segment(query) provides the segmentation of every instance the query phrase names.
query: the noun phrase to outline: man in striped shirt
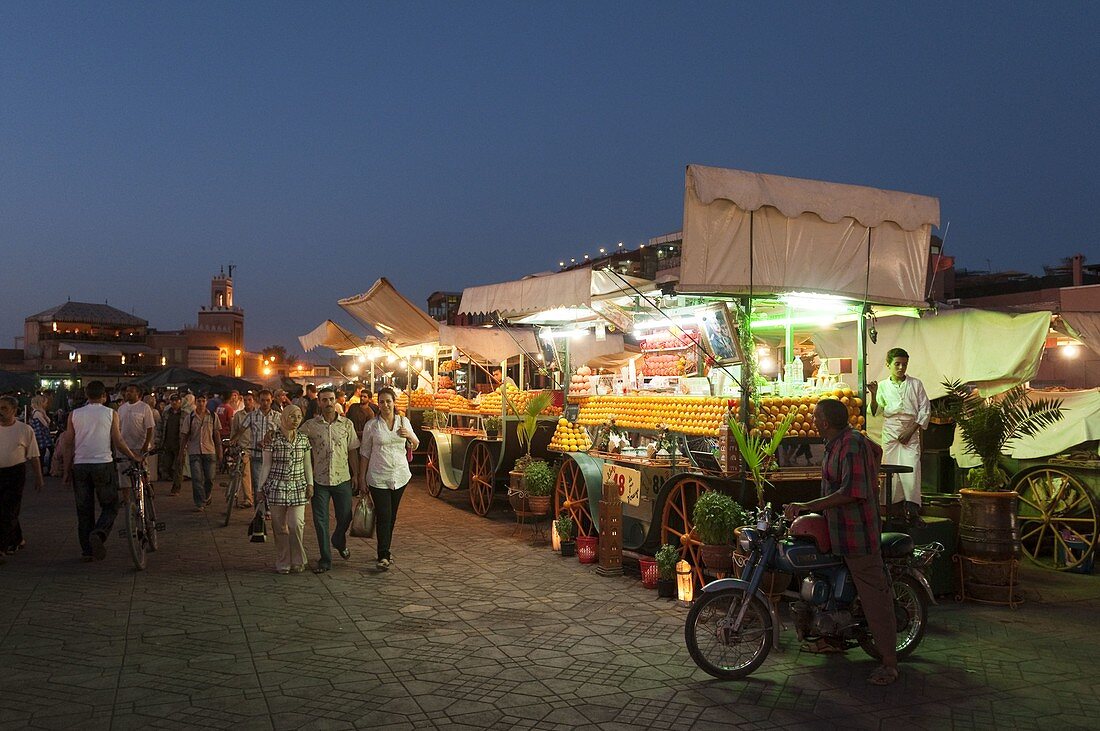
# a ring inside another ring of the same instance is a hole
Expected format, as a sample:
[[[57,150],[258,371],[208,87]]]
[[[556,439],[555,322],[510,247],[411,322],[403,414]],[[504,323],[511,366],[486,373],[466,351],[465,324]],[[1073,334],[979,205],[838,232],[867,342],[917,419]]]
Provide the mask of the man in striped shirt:
[[[873,684],[886,686],[898,678],[897,658],[895,650],[897,629],[893,608],[893,595],[881,557],[881,532],[877,495],[878,471],[882,450],[848,425],[848,408],[836,399],[826,399],[818,402],[814,412],[815,426],[826,442],[822,470],[822,497],[805,503],[793,502],[786,506],[785,515],[792,520],[803,512],[823,512],[828,522],[832,552],[843,557],[855,584],[869,628],[882,658],[882,665],[867,679]]]
[[[251,482],[254,489],[258,490],[261,484],[260,479],[263,448],[270,435],[279,429],[280,415],[273,407],[273,394],[269,389],[264,389],[259,392],[259,408],[253,410],[241,424],[242,430],[247,429],[250,434],[249,459]]]

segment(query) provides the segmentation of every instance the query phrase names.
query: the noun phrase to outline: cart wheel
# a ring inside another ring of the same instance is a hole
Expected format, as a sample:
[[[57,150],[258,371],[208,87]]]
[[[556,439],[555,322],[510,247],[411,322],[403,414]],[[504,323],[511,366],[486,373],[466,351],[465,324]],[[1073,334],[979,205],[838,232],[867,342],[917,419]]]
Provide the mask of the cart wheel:
[[[487,445],[477,442],[471,448],[469,454],[469,495],[472,508],[477,515],[484,516],[489,512],[493,495],[495,471],[491,453]]]
[[[700,494],[711,487],[696,477],[686,476],[681,478],[672,486],[662,510],[661,537],[661,544],[670,544],[678,548],[682,559],[687,560],[693,567],[697,584],[701,586],[705,583],[699,553],[702,542],[694,535],[691,522],[694,506]]]
[[[587,486],[584,476],[574,460],[566,456],[556,478],[554,488],[554,515],[559,516],[565,511],[572,517],[578,536],[593,536],[595,532],[589,505]]]
[[[1022,550],[1033,562],[1045,567],[1062,570],[1075,567],[1086,559],[1097,538],[1097,511],[1089,493],[1078,479],[1063,470],[1050,467],[1038,467],[1021,473],[1013,479],[1014,487],[1019,496],[1017,512]],[[1085,550],[1067,545],[1067,540],[1074,540],[1086,546]]]
[[[426,454],[425,469],[425,476],[428,493],[435,498],[440,496],[442,489],[442,484],[439,467],[438,459],[434,437],[429,435],[425,439],[425,450]]]

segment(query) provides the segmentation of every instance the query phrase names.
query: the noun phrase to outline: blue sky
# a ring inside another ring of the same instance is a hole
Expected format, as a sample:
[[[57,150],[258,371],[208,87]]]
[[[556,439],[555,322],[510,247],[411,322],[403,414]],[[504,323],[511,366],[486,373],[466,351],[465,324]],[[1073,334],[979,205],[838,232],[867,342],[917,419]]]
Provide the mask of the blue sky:
[[[10,348],[25,316],[69,299],[111,303],[168,330],[193,321],[221,264],[236,263],[236,302],[246,309],[246,346],[288,344],[328,316],[348,324],[334,301],[365,290],[382,275],[420,305],[430,292],[511,279],[621,240],[630,246],[681,227],[684,165],[698,163],[897,189],[936,196],[949,229],[946,247],[963,267],[1032,270],[1079,251],[1100,261],[1091,215],[1099,195],[1096,120],[1100,118],[1098,3],[559,3],[21,2],[0,4],[0,251],[5,252],[0,303],[0,346]]]

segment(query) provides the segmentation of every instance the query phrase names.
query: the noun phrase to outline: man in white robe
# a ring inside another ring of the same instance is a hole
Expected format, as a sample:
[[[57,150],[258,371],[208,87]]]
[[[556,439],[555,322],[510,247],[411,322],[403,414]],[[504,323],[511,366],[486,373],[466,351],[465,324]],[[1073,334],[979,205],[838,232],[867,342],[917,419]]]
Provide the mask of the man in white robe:
[[[908,353],[900,348],[892,348],[886,356],[890,378],[882,383],[869,382],[871,414],[877,414],[880,407],[883,411],[884,421],[882,432],[883,463],[913,467],[913,473],[893,475],[893,494],[886,498],[892,502],[904,502],[906,516],[913,518],[919,513],[921,502],[921,443],[920,432],[929,427],[930,403],[923,384],[917,379],[906,375],[909,359]]]

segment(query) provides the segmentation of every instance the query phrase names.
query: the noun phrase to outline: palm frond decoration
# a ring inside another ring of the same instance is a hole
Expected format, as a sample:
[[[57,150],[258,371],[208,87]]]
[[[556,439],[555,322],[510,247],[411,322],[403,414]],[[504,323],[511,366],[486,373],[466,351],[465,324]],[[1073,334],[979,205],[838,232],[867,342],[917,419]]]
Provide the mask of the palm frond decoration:
[[[517,435],[520,446],[525,447],[527,455],[530,456],[532,441],[538,426],[538,416],[551,404],[553,397],[549,391],[543,391],[528,400],[526,407],[522,412],[518,411],[511,402],[506,393],[503,395],[510,409],[519,416],[521,420],[517,427]]]
[[[764,507],[764,487],[769,483],[765,476],[771,460],[794,420],[796,413],[791,411],[780,423],[770,439],[748,433],[734,415],[729,417],[729,428],[737,444],[744,466],[752,476],[757,495],[758,507]]]
[[[996,397],[984,397],[958,380],[945,380],[942,384],[947,391],[946,406],[958,424],[965,450],[981,459],[981,466],[971,470],[967,476],[968,484],[972,489],[993,490],[1002,489],[1008,481],[1008,476],[1000,465],[1002,453],[1020,438],[1034,436],[1064,418],[1064,410],[1060,399],[1043,399],[1029,401],[1026,387],[1019,385]]]

